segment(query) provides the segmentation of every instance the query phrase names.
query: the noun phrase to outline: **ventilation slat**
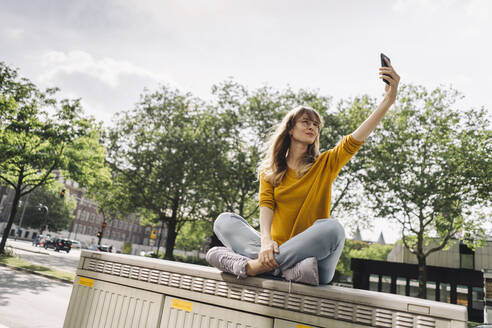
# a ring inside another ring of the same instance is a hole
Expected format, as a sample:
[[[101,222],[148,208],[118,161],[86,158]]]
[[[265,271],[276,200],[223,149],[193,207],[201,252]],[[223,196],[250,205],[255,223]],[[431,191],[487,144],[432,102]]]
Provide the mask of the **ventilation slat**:
[[[429,328],[435,328],[436,322],[434,318],[423,315],[416,316],[408,313],[388,310],[344,302],[340,302],[273,290],[246,286],[239,283],[233,283],[187,275],[161,270],[123,264],[114,262],[95,259],[88,259],[84,265],[84,269],[95,272],[101,272],[105,274],[162,285],[205,294],[214,295],[228,299],[242,301],[289,310],[302,313],[378,327],[389,328],[412,328],[416,327]]]

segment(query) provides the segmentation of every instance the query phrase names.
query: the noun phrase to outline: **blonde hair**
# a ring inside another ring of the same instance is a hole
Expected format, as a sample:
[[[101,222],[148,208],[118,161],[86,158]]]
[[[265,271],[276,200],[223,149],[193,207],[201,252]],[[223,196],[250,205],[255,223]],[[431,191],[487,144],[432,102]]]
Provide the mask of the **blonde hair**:
[[[258,174],[259,178],[263,175],[265,180],[274,186],[278,186],[284,178],[287,171],[287,160],[286,160],[291,142],[291,137],[289,133],[294,127],[297,121],[302,115],[307,114],[313,120],[319,122],[319,130],[321,130],[323,122],[321,117],[317,111],[310,107],[304,106],[299,106],[288,113],[277,127],[269,139],[266,150],[264,153],[263,158],[258,167]],[[308,171],[319,156],[319,131],[313,144],[308,145],[308,149],[302,158],[299,166],[296,171],[297,177],[300,178]]]

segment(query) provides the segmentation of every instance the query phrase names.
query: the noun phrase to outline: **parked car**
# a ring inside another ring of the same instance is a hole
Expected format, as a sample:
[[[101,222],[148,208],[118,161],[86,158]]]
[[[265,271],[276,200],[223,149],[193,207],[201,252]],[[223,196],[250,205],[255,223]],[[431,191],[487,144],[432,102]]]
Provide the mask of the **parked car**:
[[[72,244],[72,248],[75,249],[75,248],[80,249],[82,248],[81,242],[76,240],[71,240]]]
[[[107,252],[112,252],[113,246],[111,245],[97,245],[93,244],[88,247],[88,250],[94,251]]]
[[[45,241],[44,246],[45,249],[49,248],[53,248],[56,252],[61,250],[65,251],[69,253],[72,247],[72,243],[71,241],[67,239],[56,238],[49,240]]]
[[[112,252],[112,246],[110,245],[101,245],[99,246],[98,247],[99,251],[104,252]]]
[[[98,250],[98,245],[93,244],[91,245],[87,248],[87,249],[91,251],[98,251],[99,249]]]
[[[48,240],[48,242],[52,240],[51,235],[41,235],[40,238],[38,246],[43,247],[44,247],[44,245]]]

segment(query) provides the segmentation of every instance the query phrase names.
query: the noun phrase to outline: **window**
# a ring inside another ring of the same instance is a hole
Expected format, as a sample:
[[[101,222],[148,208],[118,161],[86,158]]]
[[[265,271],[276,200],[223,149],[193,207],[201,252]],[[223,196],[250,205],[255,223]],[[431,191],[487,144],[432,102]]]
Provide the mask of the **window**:
[[[472,308],[476,310],[481,310],[481,312],[484,308],[484,293],[483,288],[475,287],[473,287],[472,292]]]
[[[418,296],[419,282],[419,281],[415,279],[411,279],[409,283],[410,283],[410,295],[408,296],[416,297]]]
[[[400,295],[406,295],[406,281],[407,279],[403,277],[399,277],[397,278],[396,287],[396,293]]]
[[[391,276],[382,276],[382,283],[381,292],[391,293]]]
[[[463,285],[458,285],[457,288],[457,304],[460,305],[467,306],[468,304],[468,287]]]
[[[369,290],[374,291],[378,291],[378,289],[379,275],[373,274],[371,274],[369,278]]]
[[[460,242],[459,248],[460,250],[460,268],[465,269],[474,269],[474,251],[466,246],[463,242]]]
[[[426,298],[429,300],[436,300],[436,283],[431,281],[428,281],[426,285]]]
[[[440,286],[440,301],[442,302],[449,303],[451,302],[450,298],[450,294],[451,290],[450,284],[446,283],[441,283]]]

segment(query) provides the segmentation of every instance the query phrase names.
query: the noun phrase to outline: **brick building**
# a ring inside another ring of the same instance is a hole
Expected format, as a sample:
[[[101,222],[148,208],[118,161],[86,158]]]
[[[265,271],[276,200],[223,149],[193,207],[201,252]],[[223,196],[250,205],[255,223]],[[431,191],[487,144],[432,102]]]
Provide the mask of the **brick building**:
[[[98,207],[96,202],[86,197],[84,189],[79,186],[77,182],[65,179],[58,172],[54,172],[55,179],[64,185],[66,195],[74,198],[77,204],[74,214],[75,217],[67,231],[51,232],[52,236],[78,240],[86,247],[97,244],[98,240],[97,233],[102,230],[102,226],[104,219],[102,215],[98,211]],[[123,220],[115,219],[106,221],[106,226],[103,233],[102,244],[108,245],[112,245],[114,250],[121,250],[125,242],[132,242],[132,254],[138,254],[142,251],[151,251],[154,241],[150,239],[151,227],[140,225],[139,218],[134,215],[131,215]],[[7,223],[14,194],[13,190],[4,186],[0,186],[0,232],[2,232]],[[21,227],[20,232],[20,239],[33,239],[38,234],[38,230]],[[14,236],[19,227],[14,223],[10,232],[10,236]]]

